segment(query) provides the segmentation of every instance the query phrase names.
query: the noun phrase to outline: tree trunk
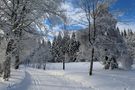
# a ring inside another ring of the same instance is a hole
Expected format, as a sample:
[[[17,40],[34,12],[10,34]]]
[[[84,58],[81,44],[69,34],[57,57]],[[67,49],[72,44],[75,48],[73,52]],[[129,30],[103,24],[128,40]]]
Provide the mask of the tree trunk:
[[[4,62],[4,74],[3,79],[7,81],[8,81],[8,78],[9,80],[11,70],[10,69],[11,59],[12,58],[7,56],[6,60]]]
[[[91,57],[92,55],[90,63],[90,68],[89,75],[91,76],[92,75],[93,67],[94,55],[94,47],[92,48],[92,52]]]
[[[65,70],[65,60],[63,58],[63,70]]]
[[[2,76],[3,72],[3,66],[1,62],[0,64],[0,78]]]
[[[14,48],[13,47],[14,40],[12,39],[10,39],[10,41],[8,43],[6,51],[6,59],[3,64],[3,68],[4,66],[3,71],[4,74],[3,79],[8,80],[8,79],[10,76],[10,71],[11,59],[11,55]]]
[[[65,70],[65,65],[66,55],[66,53],[64,57],[65,57],[63,60],[63,70]]]
[[[22,29],[18,29],[20,30],[16,30],[14,33],[15,33],[15,41],[16,39],[15,46],[16,46],[15,49],[16,47],[15,55],[16,53],[15,58],[15,67],[13,68],[18,69],[19,69],[20,61],[20,52],[19,54],[20,50],[20,46],[18,45],[20,45],[20,41],[22,36]]]
[[[16,59],[15,62],[15,67],[13,68],[18,69],[19,69],[20,60],[19,59],[19,55],[17,54],[15,58]]]
[[[44,68],[42,69],[46,70],[46,67],[47,61],[45,60]]]
[[[20,62],[19,49],[19,40],[18,37],[15,43],[15,49],[16,47],[15,54],[15,62],[14,67],[15,69],[19,69]]]

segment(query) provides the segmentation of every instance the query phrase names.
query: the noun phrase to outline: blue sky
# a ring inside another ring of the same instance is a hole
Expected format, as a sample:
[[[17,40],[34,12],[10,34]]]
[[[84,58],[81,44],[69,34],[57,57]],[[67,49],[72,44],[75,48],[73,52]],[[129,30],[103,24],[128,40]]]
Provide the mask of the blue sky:
[[[135,19],[135,0],[116,0],[116,4],[115,2],[112,6],[112,9],[119,10],[124,13],[122,17],[120,18],[123,19],[129,19],[129,21],[135,22],[135,20],[132,20],[134,18]],[[74,7],[76,2],[76,1],[80,1],[78,0],[66,0],[68,1],[72,3],[73,3]]]
[[[120,16],[118,18],[118,22],[117,26],[121,29],[119,30],[130,29],[131,29],[135,31],[135,0],[118,0],[112,5],[110,10],[113,11],[118,11],[116,10],[120,11]],[[77,0],[67,0],[67,2],[61,6],[63,8],[67,10],[66,16],[67,14],[68,18],[68,25],[66,27],[67,30],[79,30],[83,28],[86,28],[86,25],[83,24],[87,24],[82,22],[80,23],[78,23],[78,21],[81,22],[79,21],[81,16],[81,18],[85,18],[84,15],[85,17],[84,13],[77,13],[80,12],[81,9],[78,6],[77,8],[76,1],[79,1]],[[63,23],[59,22],[58,24],[53,27],[51,27],[52,22],[49,20],[45,20],[45,24],[47,24],[49,29],[52,31],[49,34],[49,38],[51,41],[54,35],[58,35],[58,32],[62,30],[63,30],[63,25],[64,27]],[[85,22],[85,20],[83,21]]]
[[[119,18],[123,21],[134,22],[135,22],[135,0],[117,0],[117,2],[111,7],[114,9],[119,9],[122,13],[123,11],[123,15]]]
[[[131,29],[135,31],[135,0],[118,0],[111,6],[111,10],[114,11],[118,11],[116,10],[120,11],[120,16],[118,18],[118,24],[117,26],[122,30],[127,29]],[[67,22],[69,22],[66,28],[68,29],[66,30],[78,30],[85,27],[84,26],[84,24],[83,26],[81,22],[81,24],[76,23],[79,22],[76,20],[79,20],[80,16],[86,16],[82,13],[76,13],[81,10],[79,9],[81,8],[77,7],[76,2],[77,1],[79,0],[67,0],[67,2],[63,5],[61,6],[67,10],[66,16],[67,14],[69,21]],[[52,23],[48,20],[47,20],[44,22],[50,26],[48,27],[54,30],[53,33],[57,33],[58,35],[58,31],[62,30],[63,29],[63,25],[64,24],[60,23],[54,27],[53,28],[49,27],[52,25],[49,23]]]
[[[128,29],[133,29],[131,30],[135,31],[135,0],[117,0],[117,2],[111,7],[114,9],[118,9],[122,12],[123,12],[122,16],[120,16],[118,21],[121,21],[117,23],[119,24],[118,25],[121,30]]]
[[[116,0],[116,2],[111,6],[111,10],[118,11],[116,10],[120,11],[121,14],[118,18],[118,25],[120,28],[121,29],[126,29],[130,28],[134,30],[135,32],[135,0]],[[78,0],[66,0],[72,3],[72,5],[76,7],[75,4],[75,2]]]

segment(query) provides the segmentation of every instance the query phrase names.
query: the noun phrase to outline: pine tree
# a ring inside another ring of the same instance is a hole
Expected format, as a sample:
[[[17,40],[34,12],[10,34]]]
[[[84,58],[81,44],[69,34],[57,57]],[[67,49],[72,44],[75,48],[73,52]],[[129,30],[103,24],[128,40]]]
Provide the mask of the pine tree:
[[[128,36],[127,35],[127,33],[125,29],[124,30],[124,37]]]
[[[124,37],[124,33],[125,32],[121,31],[121,36]]]
[[[52,59],[53,57],[52,62],[55,62],[56,54],[56,46],[55,48],[56,44],[56,36],[55,36],[53,41],[52,44],[51,49],[52,57]]]
[[[51,46],[50,43],[51,45],[50,41],[45,42],[45,40],[43,44],[42,42],[42,47],[40,51],[42,52],[40,52],[42,56],[41,55],[41,59],[43,64],[43,69],[46,70],[46,66],[47,62],[48,62],[52,60],[52,55],[50,50],[51,48]]]
[[[48,62],[52,62],[53,58],[51,50],[52,50],[52,46],[50,40],[48,40],[47,43],[48,49],[50,54],[52,58],[49,60],[48,61]]]
[[[119,27],[116,28],[116,29],[119,34],[121,34],[120,31]]]
[[[77,53],[79,50],[79,45],[80,45],[78,41],[76,39],[75,32],[73,32],[70,40],[69,51],[70,60],[68,61],[72,62],[76,61]]]
[[[62,43],[62,47],[61,51],[62,49],[62,54],[64,58],[63,59],[63,70],[65,70],[65,62],[67,62],[69,58],[68,54],[69,56],[69,51],[70,37],[68,31],[64,31],[64,36],[61,43]]]
[[[58,35],[58,36],[55,37],[52,44],[52,53],[54,61],[55,62],[62,62],[63,55],[62,50],[62,45],[63,47],[62,41],[62,37],[60,31]]]
[[[133,33],[132,29],[128,29],[128,33],[127,36],[132,36],[133,34]]]

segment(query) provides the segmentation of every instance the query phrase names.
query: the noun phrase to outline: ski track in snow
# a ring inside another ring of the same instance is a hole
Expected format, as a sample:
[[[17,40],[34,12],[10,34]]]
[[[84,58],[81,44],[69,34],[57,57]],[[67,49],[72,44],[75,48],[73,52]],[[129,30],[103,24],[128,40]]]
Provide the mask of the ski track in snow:
[[[82,86],[82,84],[80,83],[75,82],[67,79],[65,78],[61,75],[51,75],[49,74],[45,71],[36,69],[28,68],[26,72],[25,78],[24,79],[21,84],[20,84],[13,88],[12,88],[8,90],[92,90],[91,88]]]

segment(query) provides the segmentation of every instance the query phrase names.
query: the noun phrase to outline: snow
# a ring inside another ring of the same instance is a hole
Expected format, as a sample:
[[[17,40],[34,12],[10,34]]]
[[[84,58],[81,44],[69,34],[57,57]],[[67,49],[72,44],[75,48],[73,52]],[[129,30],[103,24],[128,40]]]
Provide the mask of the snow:
[[[24,79],[20,84],[13,88],[8,89],[11,90],[61,90],[59,89],[64,90],[92,90],[88,87],[87,89],[87,87],[83,87],[80,83],[73,81],[69,80],[65,78],[61,75],[51,75],[48,71],[38,70],[40,69],[27,68],[26,73],[24,74],[26,74]]]
[[[132,71],[116,70],[111,71],[109,70],[104,70],[102,65],[98,62],[96,62],[95,64],[94,62],[94,67],[93,76],[90,76],[88,75],[89,63],[77,63],[67,64],[66,69],[67,70],[62,72],[60,71],[47,71],[51,73],[51,75],[62,75],[66,78],[71,79],[69,80],[75,81],[80,83],[85,87],[90,87],[94,89],[95,90],[134,90],[135,86],[135,76],[134,78],[135,73],[135,69],[130,70]],[[60,69],[62,65],[58,64],[57,65],[55,64],[51,64],[47,66],[49,66],[49,69],[54,69],[56,66],[56,69]]]
[[[1,77],[0,80],[1,78],[0,83],[0,90],[9,90],[9,89],[17,86],[22,82],[25,77],[25,71],[23,66],[21,66],[19,70],[11,69],[11,76],[9,80],[10,81],[4,81]]]
[[[37,69],[29,67],[26,68],[26,72],[22,67],[21,69],[16,71],[14,70],[12,70],[12,75],[10,80],[8,81],[10,82],[0,82],[0,90],[8,90],[3,88],[6,87],[7,87],[9,83],[12,84],[10,88],[7,89],[10,90],[134,90],[135,86],[135,76],[134,78],[135,72],[135,66],[133,66],[133,69],[129,71],[121,70],[122,69],[116,70],[104,70],[102,65],[98,62],[95,62],[94,65],[93,76],[89,76],[88,73],[89,66],[89,62],[86,62],[82,63],[66,63],[66,69],[64,72],[62,69],[62,63],[48,63],[47,66],[47,70]]]

